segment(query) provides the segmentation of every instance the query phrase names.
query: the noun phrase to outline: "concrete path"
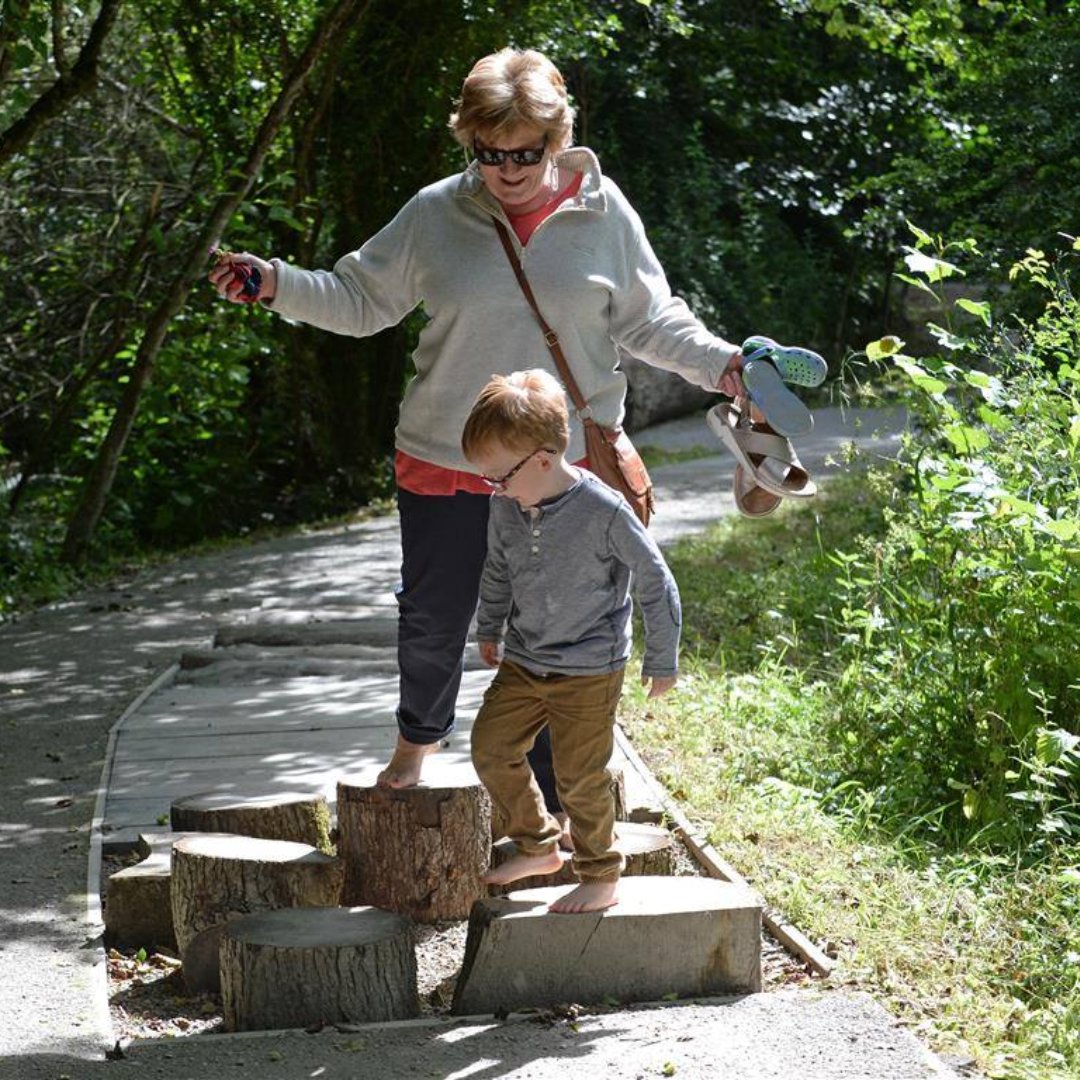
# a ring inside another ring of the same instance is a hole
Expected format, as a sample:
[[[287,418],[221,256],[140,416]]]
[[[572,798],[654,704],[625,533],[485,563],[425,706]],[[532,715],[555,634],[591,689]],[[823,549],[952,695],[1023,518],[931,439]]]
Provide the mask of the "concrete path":
[[[212,789],[288,789],[331,793],[339,777],[363,784],[385,759],[394,737],[393,588],[399,559],[396,520],[389,518],[257,544],[224,554],[177,561],[35,613],[0,630],[0,738],[3,751],[0,793],[0,1016],[0,1077],[95,1076],[90,1064],[110,1041],[96,889],[100,844],[122,844],[161,818],[176,795]],[[570,1041],[597,1076],[648,1076],[659,1045],[693,1039],[719,1053],[715,1035],[746,1022],[746,1048],[789,1028],[797,1043],[752,1066],[737,1037],[723,1057],[731,1069],[696,1073],[679,1068],[679,1076],[813,1076],[814,1050],[841,1042],[844,1054],[821,1051],[838,1066],[828,1076],[944,1076],[942,1066],[866,998],[835,993],[758,995],[703,1013],[697,1005],[667,1009],[661,1021],[651,1012],[616,1013],[589,1021],[594,1038],[537,1040],[537,1025],[479,1026],[462,1047],[430,1025],[364,1036],[392,1057],[425,1054],[422,1072],[438,1076],[553,1076]],[[654,470],[660,508],[653,530],[662,544],[730,513],[733,461],[719,449],[700,417],[658,426],[636,440],[674,450],[695,444],[717,449],[716,455]],[[179,1077],[242,1076],[242,1060],[260,1070],[270,1049],[233,1037],[198,1036],[165,1046],[145,1047],[114,1071]],[[799,443],[800,454],[816,476],[852,437],[869,453],[888,453],[894,448],[899,416],[819,411],[814,435]],[[444,769],[467,768],[467,728],[490,673],[471,660],[460,699],[461,733],[437,758]],[[310,1043],[279,1036],[281,1076],[355,1075],[311,1063]],[[364,1054],[364,1074],[397,1075],[393,1061]],[[633,1030],[656,1031],[644,1057]],[[776,1072],[788,1054],[804,1066],[796,1072]],[[512,1043],[490,1060],[484,1045]]]

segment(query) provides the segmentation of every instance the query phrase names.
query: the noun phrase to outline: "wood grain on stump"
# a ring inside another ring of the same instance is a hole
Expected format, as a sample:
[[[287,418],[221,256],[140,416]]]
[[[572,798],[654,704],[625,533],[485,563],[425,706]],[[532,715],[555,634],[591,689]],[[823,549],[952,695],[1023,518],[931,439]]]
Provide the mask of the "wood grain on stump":
[[[343,867],[339,861],[305,844],[212,833],[199,836],[189,836],[173,844],[171,896],[173,924],[186,984],[191,991],[215,991],[219,988],[218,949],[223,923],[244,914],[281,908],[337,905],[341,898]]]
[[[226,924],[221,941],[221,986],[226,1030],[237,1031],[309,1027],[316,1024],[410,1019],[418,1016],[417,973],[412,927],[408,918],[370,907],[336,908],[292,908],[249,915]]]
[[[480,877],[490,866],[491,806],[486,792],[478,782],[449,787],[418,786],[400,789],[338,784],[338,853],[345,865],[344,904],[365,904],[403,914],[424,923],[467,918],[473,902],[488,892]]]
[[[669,876],[675,873],[675,841],[671,833],[659,826],[619,821],[616,825],[615,847],[623,854],[626,861],[622,876]],[[572,868],[570,852],[560,852],[563,862],[560,870],[551,874],[530,876],[505,885],[488,887],[492,895],[500,895],[511,891],[559,885],[575,884],[577,880]],[[492,851],[492,866],[499,866],[517,854],[513,842],[506,837],[494,844]]]
[[[326,853],[332,853],[330,838],[330,814],[325,798],[319,795],[293,793],[272,795],[226,793],[210,791],[180,797],[171,804],[170,819],[173,830],[224,833],[308,844]]]

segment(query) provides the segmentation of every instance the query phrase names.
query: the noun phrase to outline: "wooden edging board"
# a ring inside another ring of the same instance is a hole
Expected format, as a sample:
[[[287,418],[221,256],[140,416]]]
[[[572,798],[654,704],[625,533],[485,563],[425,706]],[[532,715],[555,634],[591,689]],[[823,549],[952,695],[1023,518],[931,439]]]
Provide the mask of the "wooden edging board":
[[[744,887],[753,893],[761,903],[763,923],[772,935],[790,952],[804,960],[820,976],[829,976],[836,964],[807,938],[804,934],[767,906],[756,890],[701,837],[672,798],[655,779],[621,727],[615,724],[615,740],[618,748],[638,775],[639,779],[670,821],[676,834],[709,876]]]

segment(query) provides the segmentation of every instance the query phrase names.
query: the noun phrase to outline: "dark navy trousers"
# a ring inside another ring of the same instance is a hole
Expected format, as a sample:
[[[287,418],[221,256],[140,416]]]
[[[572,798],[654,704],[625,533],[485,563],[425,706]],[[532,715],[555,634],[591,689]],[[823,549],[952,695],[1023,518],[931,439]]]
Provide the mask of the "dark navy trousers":
[[[397,598],[399,607],[398,646],[400,697],[397,717],[400,734],[408,743],[431,744],[447,737],[453,729],[469,627],[478,605],[480,580],[487,548],[487,526],[490,496],[460,492],[450,496],[424,496],[401,490],[397,491],[403,555]],[[545,728],[528,757],[550,813],[562,810],[556,795],[549,734]]]

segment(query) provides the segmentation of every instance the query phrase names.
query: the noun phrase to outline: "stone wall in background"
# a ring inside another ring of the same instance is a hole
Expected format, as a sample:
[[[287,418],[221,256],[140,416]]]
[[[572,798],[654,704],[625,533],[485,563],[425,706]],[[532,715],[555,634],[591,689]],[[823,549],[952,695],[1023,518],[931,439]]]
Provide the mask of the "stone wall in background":
[[[627,378],[628,386],[625,427],[628,432],[632,433],[664,420],[673,419],[702,410],[715,396],[688,382],[678,375],[643,362],[620,350],[620,365]]]

